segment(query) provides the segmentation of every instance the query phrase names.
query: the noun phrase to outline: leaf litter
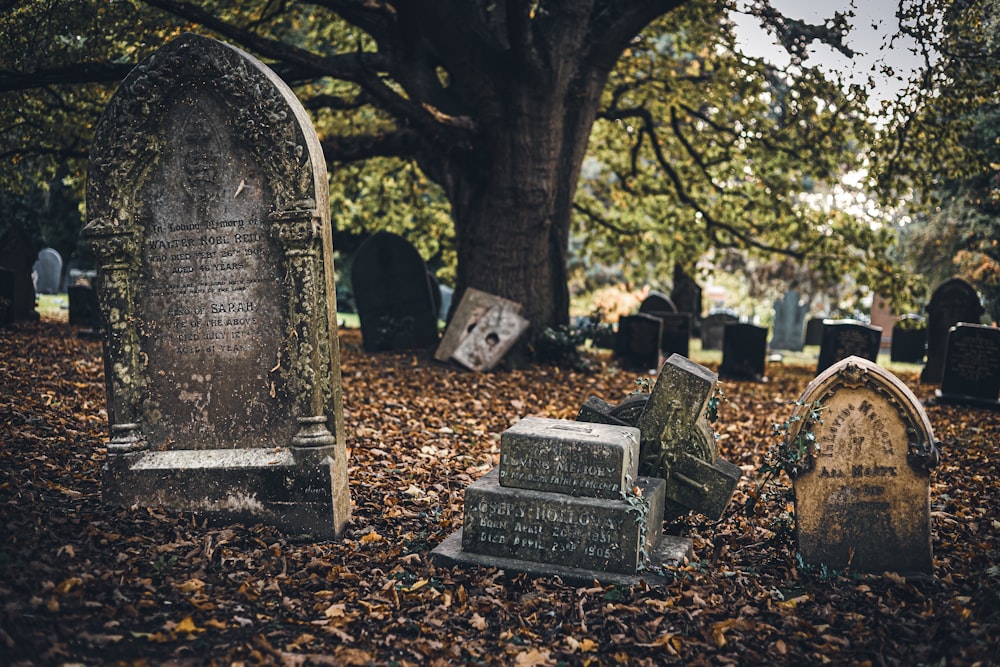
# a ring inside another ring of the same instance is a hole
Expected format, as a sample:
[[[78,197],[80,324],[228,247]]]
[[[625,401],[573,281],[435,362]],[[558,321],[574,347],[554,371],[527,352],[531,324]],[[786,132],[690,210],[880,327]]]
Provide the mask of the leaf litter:
[[[635,389],[635,375],[617,370],[600,357],[590,373],[543,367],[475,375],[433,362],[428,352],[364,355],[357,331],[342,332],[344,393],[354,517],[341,541],[295,543],[268,525],[212,525],[192,514],[157,508],[114,508],[101,504],[100,475],[107,421],[99,343],[82,340],[65,324],[44,321],[0,331],[0,618],[0,655],[4,664],[353,665],[538,665],[911,664],[957,665],[1000,664],[1000,414],[946,406],[926,409],[945,453],[931,484],[935,578],[925,580],[801,568],[796,557],[787,478],[759,497],[753,514],[742,510],[757,493],[754,477],[773,441],[772,424],[784,422],[812,374],[811,367],[770,365],[768,385],[727,382],[718,422],[720,454],[745,470],[727,516],[717,523],[689,515],[666,526],[667,532],[692,537],[696,551],[693,560],[668,571],[668,584],[570,587],[556,577],[536,578],[484,568],[442,568],[430,559],[430,550],[461,525],[463,490],[499,462],[499,433],[528,414],[570,419],[589,394],[617,402]],[[930,393],[911,373],[899,376],[921,397]]]

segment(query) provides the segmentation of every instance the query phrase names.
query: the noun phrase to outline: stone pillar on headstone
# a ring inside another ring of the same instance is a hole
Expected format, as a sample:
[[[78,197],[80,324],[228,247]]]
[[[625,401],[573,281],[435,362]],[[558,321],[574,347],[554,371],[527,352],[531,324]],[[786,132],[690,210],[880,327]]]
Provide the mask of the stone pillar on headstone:
[[[930,514],[929,471],[940,459],[930,423],[920,403],[911,390],[888,371],[867,360],[852,356],[833,365],[815,378],[803,392],[789,421],[791,426],[786,443],[789,449],[805,448],[801,471],[793,478],[799,555],[805,564],[835,569],[877,573],[930,574],[933,569]],[[809,412],[821,405],[821,419],[813,422]],[[812,433],[813,441],[798,439],[806,432]]]

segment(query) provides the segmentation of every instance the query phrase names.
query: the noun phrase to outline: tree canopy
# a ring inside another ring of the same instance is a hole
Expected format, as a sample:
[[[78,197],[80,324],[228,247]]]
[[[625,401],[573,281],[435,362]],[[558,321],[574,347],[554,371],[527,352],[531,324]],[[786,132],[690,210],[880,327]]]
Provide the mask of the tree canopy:
[[[739,52],[728,15],[735,5],[701,0],[591,0],[587,2],[534,2],[342,0],[225,2],[165,0],[33,0],[12,5],[0,19],[0,184],[16,197],[57,178],[70,187],[82,185],[91,132],[108,97],[133,65],[183,30],[211,34],[259,55],[290,83],[312,114],[331,168],[331,201],[338,232],[360,232],[389,228],[409,236],[445,279],[523,301],[536,326],[566,321],[569,249],[585,264],[606,263],[631,281],[664,280],[675,263],[689,269],[710,250],[748,252],[766,263],[786,258],[817,284],[851,274],[884,294],[903,290],[907,276],[888,260],[894,229],[853,210],[820,203],[845,175],[861,167],[872,142],[864,92],[806,64],[804,47],[819,38],[844,51],[848,16],[837,15],[818,27],[783,17],[764,2],[752,9],[795,55],[784,70]],[[904,173],[898,162],[885,172]]]

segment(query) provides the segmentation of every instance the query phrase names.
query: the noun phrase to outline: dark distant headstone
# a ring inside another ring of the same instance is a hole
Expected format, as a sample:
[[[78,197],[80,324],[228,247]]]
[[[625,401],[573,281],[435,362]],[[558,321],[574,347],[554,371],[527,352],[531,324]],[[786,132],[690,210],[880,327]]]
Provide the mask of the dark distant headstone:
[[[690,313],[665,313],[649,312],[650,315],[659,317],[662,323],[661,344],[661,351],[666,358],[675,353],[689,358],[690,341],[692,333],[692,317]]]
[[[803,347],[803,327],[805,314],[808,310],[808,304],[800,302],[800,293],[793,289],[787,292],[783,298],[774,302],[774,318],[772,336],[770,347],[778,350],[801,351]]]
[[[59,293],[62,277],[62,269],[63,261],[61,255],[55,250],[51,248],[44,248],[39,251],[37,259],[32,269],[35,276],[35,291],[40,294],[55,294]]]
[[[826,318],[822,317],[813,317],[808,320],[806,324],[804,345],[809,346],[818,346],[822,344],[823,323]]]
[[[32,275],[32,266],[36,253],[20,223],[13,221],[0,236],[0,267],[13,272],[12,302],[8,308],[7,315],[8,322],[21,321],[37,321],[40,315],[35,311],[36,295]]]
[[[1000,409],[1000,328],[971,324],[958,324],[950,330],[947,341],[941,388],[936,391],[937,402],[967,404]]]
[[[723,338],[726,325],[732,323],[738,322],[739,318],[734,314],[727,312],[716,312],[710,314],[702,320],[701,327],[701,343],[702,350],[719,350],[723,349]]]
[[[184,34],[159,49],[131,71],[110,101],[96,129],[89,165],[85,235],[98,262],[97,285],[102,316],[110,437],[102,482],[105,501],[128,507],[160,506],[249,523],[272,523],[288,533],[326,540],[342,533],[350,516],[327,171],[319,141],[301,104],[276,74],[245,52],[203,36]]]
[[[921,363],[924,359],[927,337],[927,332],[924,317],[913,314],[907,314],[897,319],[893,327],[893,331],[890,350],[890,359],[895,362]]]
[[[646,298],[642,301],[638,309],[638,313],[675,313],[679,311],[673,301],[664,293],[657,291],[650,291]]]
[[[95,291],[89,284],[76,284],[70,286],[67,290],[69,305],[69,324],[91,328],[96,327],[97,311],[92,307],[96,302]]]
[[[16,276],[14,272],[8,269],[0,267],[0,326],[5,326],[11,324],[14,319],[14,307]]]
[[[930,471],[940,460],[930,422],[920,403],[908,387],[888,371],[862,358],[850,357],[834,364],[811,381],[796,404],[786,442],[791,445],[804,428],[813,435],[815,447],[810,449],[793,478],[798,551],[805,564],[859,572],[931,575],[933,568],[930,501]],[[814,421],[809,413],[817,402],[824,407],[820,419]]]
[[[838,361],[851,356],[857,356],[875,363],[880,348],[881,334],[881,328],[873,326],[854,320],[828,320],[824,322],[823,336],[816,373],[820,373]]]
[[[720,378],[761,382],[766,380],[765,376],[767,349],[767,328],[745,323],[727,323],[724,328],[723,355],[719,370]]]
[[[975,290],[970,284],[959,278],[954,278],[943,283],[935,290],[927,307],[927,336],[926,363],[920,378],[921,383],[937,384],[941,382],[943,374],[943,365],[947,336],[951,327],[961,322],[975,324],[979,324],[985,311]]]
[[[352,262],[352,286],[361,326],[364,349],[368,352],[377,352],[432,347],[438,342],[438,309],[435,304],[431,282],[426,264],[414,246],[401,236],[380,230],[359,246]]]
[[[660,345],[663,323],[659,317],[640,313],[632,316],[624,316],[619,319],[614,346],[614,355],[623,369],[639,371],[648,371],[659,367],[660,353]]]
[[[701,335],[702,290],[695,280],[680,268],[680,264],[675,264],[673,275],[673,285],[671,290],[670,298],[679,313],[690,313],[692,317],[692,331],[694,335]]]

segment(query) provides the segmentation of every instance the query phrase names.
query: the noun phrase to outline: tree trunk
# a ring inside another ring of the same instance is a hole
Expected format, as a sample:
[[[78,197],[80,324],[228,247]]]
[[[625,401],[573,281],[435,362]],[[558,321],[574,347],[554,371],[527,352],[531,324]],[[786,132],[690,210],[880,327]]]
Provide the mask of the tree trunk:
[[[445,182],[455,223],[458,264],[456,294],[458,298],[470,286],[523,304],[522,314],[531,322],[533,332],[568,323],[567,251],[573,199],[605,76],[588,74],[554,86],[523,85],[509,94],[501,123],[486,129],[485,148],[472,154],[471,163],[450,169]]]

